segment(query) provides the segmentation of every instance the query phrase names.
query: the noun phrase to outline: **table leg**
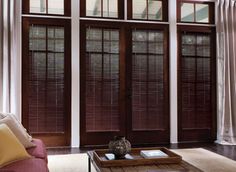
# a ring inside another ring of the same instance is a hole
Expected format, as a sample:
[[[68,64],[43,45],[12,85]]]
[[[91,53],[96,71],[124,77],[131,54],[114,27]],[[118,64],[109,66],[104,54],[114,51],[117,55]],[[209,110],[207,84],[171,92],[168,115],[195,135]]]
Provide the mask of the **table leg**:
[[[91,172],[91,160],[89,156],[88,159],[88,172]]]

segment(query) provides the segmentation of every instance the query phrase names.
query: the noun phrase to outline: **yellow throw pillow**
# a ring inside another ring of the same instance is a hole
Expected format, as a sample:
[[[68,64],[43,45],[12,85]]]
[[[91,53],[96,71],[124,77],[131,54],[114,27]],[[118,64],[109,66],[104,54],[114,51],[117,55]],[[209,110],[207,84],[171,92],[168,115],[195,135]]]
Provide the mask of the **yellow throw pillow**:
[[[0,124],[0,168],[9,164],[16,161],[21,160],[28,158],[30,158],[30,156],[26,151],[24,147],[19,141],[13,133],[6,124]]]

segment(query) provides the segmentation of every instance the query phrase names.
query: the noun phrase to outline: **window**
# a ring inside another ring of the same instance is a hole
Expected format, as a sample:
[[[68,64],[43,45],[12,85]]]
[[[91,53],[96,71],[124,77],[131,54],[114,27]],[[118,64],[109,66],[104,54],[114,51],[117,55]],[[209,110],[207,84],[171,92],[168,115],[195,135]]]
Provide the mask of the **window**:
[[[106,18],[117,18],[122,19],[124,16],[124,4],[123,0],[81,0],[81,16],[83,17],[87,17]]]
[[[179,97],[178,102],[179,106],[179,141],[213,141],[215,138],[215,124],[216,92],[216,68],[215,45],[215,32],[213,27],[213,29],[206,27],[185,27],[179,27],[179,48],[180,52],[179,57],[179,70],[178,93]]]
[[[178,17],[178,22],[182,22],[197,23],[214,23],[214,3],[212,2],[201,1],[185,0],[179,0],[178,5],[179,10]]]
[[[163,21],[167,21],[168,19],[168,13],[167,0],[132,0],[128,1],[128,19],[141,20],[146,20]]]
[[[33,136],[44,138],[48,146],[61,146],[70,145],[70,69],[70,21],[65,20],[47,19],[40,19],[24,18],[23,23],[24,27],[23,38],[23,84],[23,123],[25,126]]]
[[[24,15],[25,14],[30,14],[47,15],[61,15],[70,16],[70,8],[71,0],[23,0],[22,7]]]

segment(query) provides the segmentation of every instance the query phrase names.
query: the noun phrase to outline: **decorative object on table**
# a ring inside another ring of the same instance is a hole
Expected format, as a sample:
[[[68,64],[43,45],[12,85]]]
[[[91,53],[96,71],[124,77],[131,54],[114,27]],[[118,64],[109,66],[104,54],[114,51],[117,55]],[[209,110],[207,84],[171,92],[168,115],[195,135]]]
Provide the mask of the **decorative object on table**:
[[[169,156],[167,154],[160,150],[141,150],[140,153],[141,156],[145,158],[165,158]]]
[[[126,154],[128,154],[131,150],[131,145],[129,141],[124,138],[126,137],[122,136],[115,136],[113,140],[109,142],[109,152],[114,154],[115,155],[115,159],[124,159]]]
[[[176,164],[181,163],[182,159],[182,157],[173,152],[168,149],[164,147],[153,147],[151,148],[132,148],[130,152],[125,156],[129,155],[133,158],[131,159],[117,159],[109,160],[106,156],[106,154],[108,154],[111,152],[107,149],[101,149],[92,151],[93,155],[93,158],[97,165],[101,167],[110,167],[127,166],[144,165],[163,164]],[[160,150],[169,156],[165,157],[151,158],[143,158],[140,154],[141,151],[145,151],[143,150]]]
[[[105,156],[108,160],[116,160],[115,155],[112,153],[106,153]],[[125,160],[129,160],[134,159],[130,154],[126,154],[124,158]]]

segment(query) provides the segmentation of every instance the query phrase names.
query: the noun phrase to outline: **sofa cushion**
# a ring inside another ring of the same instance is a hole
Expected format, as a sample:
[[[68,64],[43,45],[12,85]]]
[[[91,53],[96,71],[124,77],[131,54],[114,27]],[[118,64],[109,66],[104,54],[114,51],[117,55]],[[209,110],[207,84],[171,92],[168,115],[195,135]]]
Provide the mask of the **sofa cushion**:
[[[34,157],[44,159],[47,163],[47,155],[46,148],[43,142],[39,139],[33,139],[32,143],[33,142],[36,146],[37,147],[34,147],[26,149],[29,154]]]
[[[4,167],[4,168],[0,170],[5,170],[17,172],[49,172],[47,165],[47,162],[46,164],[45,160],[37,158],[30,158],[30,159],[19,161]]]
[[[24,146],[26,148],[30,147],[34,147],[35,145],[31,142],[32,140],[33,139],[29,138],[28,134],[23,127],[14,116],[9,114],[10,115],[5,116],[4,118],[0,119],[0,124],[6,124],[11,130],[19,140]]]
[[[0,124],[0,168],[16,161],[18,161],[23,159],[30,158],[30,156],[26,151],[24,147],[13,133],[6,124]]]

